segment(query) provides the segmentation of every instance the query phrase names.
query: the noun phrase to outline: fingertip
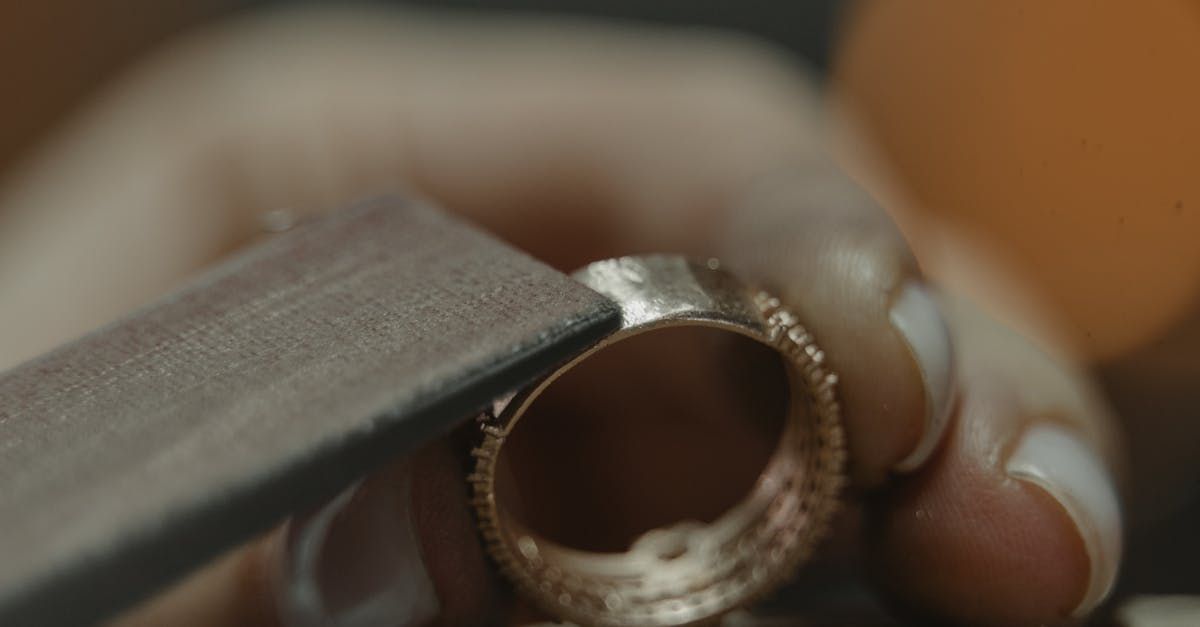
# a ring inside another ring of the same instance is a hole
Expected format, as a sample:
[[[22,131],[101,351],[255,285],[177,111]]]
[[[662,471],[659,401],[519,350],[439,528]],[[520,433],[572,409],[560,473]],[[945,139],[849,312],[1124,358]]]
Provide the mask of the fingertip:
[[[417,536],[411,504],[411,470],[406,464],[352,486],[312,513],[291,519],[284,528],[278,559],[275,591],[282,623],[290,627],[314,627],[333,624],[354,627],[385,623],[422,624],[436,619],[441,609]]]
[[[931,454],[940,440],[948,414],[933,407],[947,398],[952,385],[945,375],[952,372],[951,346],[936,301],[929,297],[909,248],[882,210],[836,171],[829,169],[804,170],[763,180],[732,217],[730,226],[719,241],[722,255],[741,275],[778,295],[795,312],[828,354],[831,367],[838,373],[850,456],[850,474],[855,484],[863,488],[882,485],[897,467],[912,470]]]
[[[1105,464],[1086,438],[1069,424],[1040,414],[1021,413],[1014,394],[1004,393],[1002,387],[977,384],[964,392],[961,412],[946,444],[921,471],[907,478],[875,505],[868,536],[875,549],[870,558],[877,583],[899,605],[924,615],[959,623],[987,625],[1067,624],[1087,615],[1103,601],[1114,582],[1120,557],[1121,523],[1117,496]]]
[[[1080,538],[1089,564],[1086,590],[1072,613],[1078,618],[1092,611],[1109,593],[1115,580],[1122,547],[1122,524],[1118,498],[1111,478],[1095,451],[1067,428],[1048,423],[1030,426],[1005,466],[1008,475],[1027,484],[1032,489],[1041,489],[1066,513]]]
[[[954,624],[993,625],[1034,625],[1067,623],[1083,595],[1088,575],[1088,559],[1073,521],[1053,498],[1038,488],[973,466],[954,454],[938,457],[929,468],[883,505],[873,521],[871,563],[874,581],[896,605],[923,617],[948,621]]]
[[[335,624],[349,627],[383,624],[489,624],[503,609],[468,509],[462,471],[448,444],[444,442],[427,447],[415,455],[376,472],[309,515],[295,517],[286,527],[276,552],[274,590],[283,624],[297,627]]]

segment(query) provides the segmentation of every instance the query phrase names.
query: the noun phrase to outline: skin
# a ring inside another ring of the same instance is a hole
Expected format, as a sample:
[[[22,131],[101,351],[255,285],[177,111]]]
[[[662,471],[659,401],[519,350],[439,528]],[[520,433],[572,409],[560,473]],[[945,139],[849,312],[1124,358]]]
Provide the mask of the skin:
[[[939,451],[913,474],[897,475],[890,469],[913,448],[923,429],[924,402],[918,370],[887,318],[891,297],[908,280],[922,280],[916,260],[959,268],[952,258],[911,250],[885,211],[835,167],[827,153],[821,102],[801,70],[757,44],[721,35],[631,30],[577,23],[459,22],[406,14],[308,10],[220,25],[178,41],[115,84],[31,158],[12,170],[0,190],[0,354],[10,366],[142,304],[224,255],[263,236],[258,216],[263,209],[286,208],[302,217],[370,193],[399,187],[417,191],[565,271],[597,258],[648,250],[718,256],[798,306],[840,372],[855,489],[866,511],[861,543],[878,589],[899,607],[922,616],[973,624],[1061,624],[1083,595],[1089,565],[1078,535],[1063,508],[1040,489],[1005,476],[1003,465],[1024,430],[1043,420],[1065,425],[1123,477],[1123,446],[1110,411],[1092,383],[1058,352],[1052,335],[1035,336],[1036,316],[1014,307],[1000,313],[1026,335],[1008,330],[952,287],[973,277],[949,278],[940,298],[960,364],[960,402]],[[270,624],[277,621],[269,592],[270,536],[236,550],[116,622],[120,625]],[[447,625],[479,622],[503,601],[472,534],[466,509],[448,490],[414,489],[417,528],[462,531],[420,534]],[[412,462],[430,486],[458,484],[454,444],[433,445]],[[917,509],[933,513],[927,524],[913,524]],[[961,506],[984,499],[986,512]]]

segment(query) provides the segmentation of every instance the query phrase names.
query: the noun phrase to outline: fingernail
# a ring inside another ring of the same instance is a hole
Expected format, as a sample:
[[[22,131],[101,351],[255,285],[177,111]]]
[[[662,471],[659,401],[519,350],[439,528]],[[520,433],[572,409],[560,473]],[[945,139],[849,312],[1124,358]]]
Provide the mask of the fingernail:
[[[393,480],[361,483],[350,488],[315,512],[292,520],[285,531],[279,558],[276,588],[282,622],[288,627],[364,627],[378,625],[423,625],[436,618],[440,609],[437,594],[425,567],[412,517],[409,473],[405,471]]]
[[[1080,534],[1090,563],[1089,581],[1084,595],[1074,613],[1076,617],[1086,615],[1105,598],[1114,583],[1121,554],[1121,519],[1117,497],[1107,470],[1093,450],[1067,429],[1057,425],[1039,424],[1028,429],[1006,465],[1006,472],[1011,477],[1037,485],[1048,493],[1063,506]]]
[[[921,437],[913,451],[894,467],[903,472],[914,470],[925,462],[937,447],[948,424],[954,396],[954,366],[953,351],[949,333],[938,306],[924,285],[916,280],[903,285],[893,301],[889,316],[893,326],[904,340],[920,372],[924,390],[925,410],[925,423]]]

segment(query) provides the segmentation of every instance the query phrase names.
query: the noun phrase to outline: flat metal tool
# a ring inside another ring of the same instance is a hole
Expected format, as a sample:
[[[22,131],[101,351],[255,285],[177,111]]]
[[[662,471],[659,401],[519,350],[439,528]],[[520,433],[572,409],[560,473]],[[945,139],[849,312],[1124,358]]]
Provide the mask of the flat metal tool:
[[[158,589],[192,568],[280,522],[287,514],[327,498],[369,470],[440,435],[500,395],[522,385],[616,329],[618,313],[611,302],[548,267],[437,210],[398,198],[383,198],[302,225],[231,259],[175,294],[56,351],[0,375],[0,626],[76,624],[100,619]]]

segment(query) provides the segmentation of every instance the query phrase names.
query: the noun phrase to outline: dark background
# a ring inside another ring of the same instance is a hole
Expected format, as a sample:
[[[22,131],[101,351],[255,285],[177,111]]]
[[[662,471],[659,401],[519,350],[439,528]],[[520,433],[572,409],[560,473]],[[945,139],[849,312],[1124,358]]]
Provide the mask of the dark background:
[[[504,10],[510,12],[535,12],[600,16],[667,24],[707,26],[744,31],[770,40],[791,50],[822,69],[827,67],[838,14],[844,3],[833,0],[753,0],[742,2],[723,1],[660,0],[655,2],[578,0],[419,0],[408,4],[417,6],[480,10]]]

